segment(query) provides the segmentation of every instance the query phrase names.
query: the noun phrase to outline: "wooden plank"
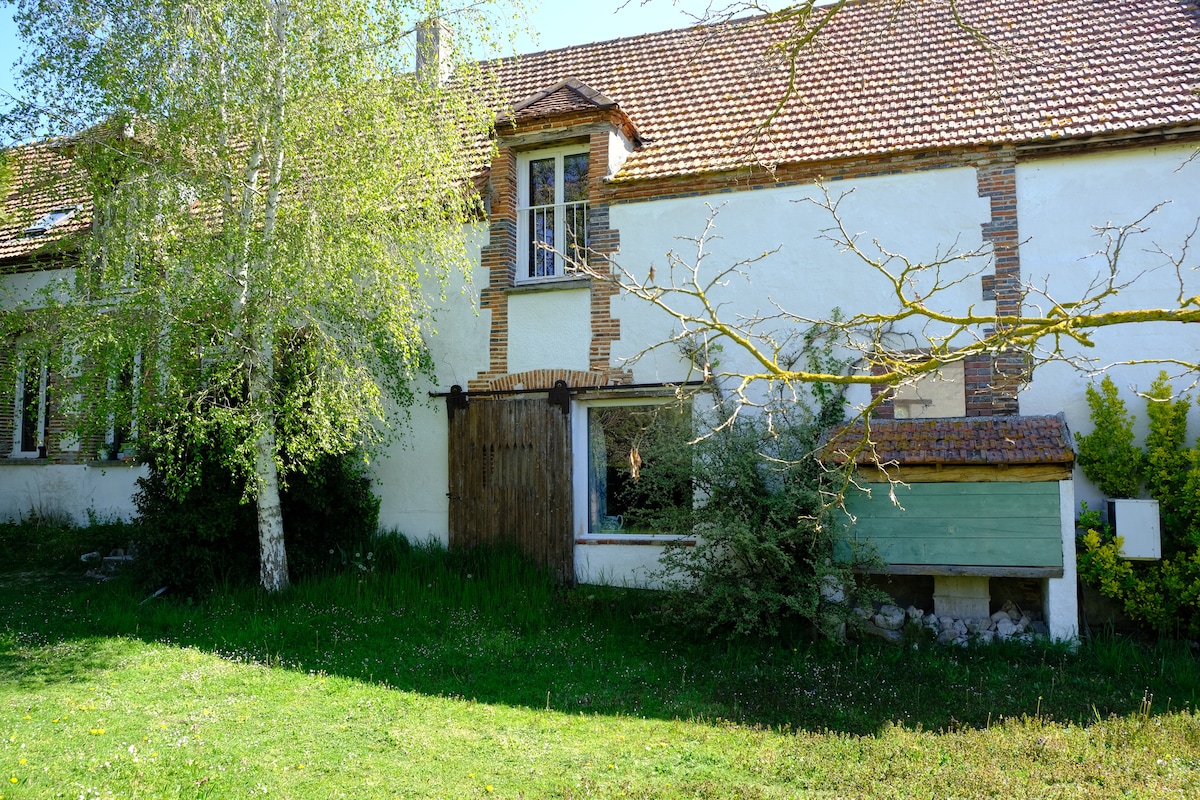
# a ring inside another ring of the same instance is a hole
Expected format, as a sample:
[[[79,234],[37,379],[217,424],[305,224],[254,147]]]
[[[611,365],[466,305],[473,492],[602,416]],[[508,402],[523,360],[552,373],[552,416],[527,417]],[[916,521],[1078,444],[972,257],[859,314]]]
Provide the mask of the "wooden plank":
[[[1046,482],[1072,479],[1073,474],[1071,464],[1041,464],[1037,465],[999,465],[993,466],[971,465],[946,465],[893,467],[883,470],[876,468],[860,468],[859,475],[865,480],[872,483],[888,482],[893,480],[905,483],[982,482]]]
[[[857,519],[850,532],[854,540],[872,549],[884,562],[900,564],[955,565],[978,567],[1025,567],[1062,568],[1061,524],[1057,482],[1030,483],[985,482],[921,484],[895,487],[899,507],[890,501],[887,491],[875,490],[870,498],[861,492],[847,497],[847,508]]]

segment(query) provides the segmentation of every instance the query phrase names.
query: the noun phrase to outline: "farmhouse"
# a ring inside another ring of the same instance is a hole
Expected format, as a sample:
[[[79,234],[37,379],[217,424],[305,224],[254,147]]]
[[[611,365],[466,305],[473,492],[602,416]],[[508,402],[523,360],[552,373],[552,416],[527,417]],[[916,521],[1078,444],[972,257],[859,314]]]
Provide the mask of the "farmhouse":
[[[912,264],[942,264],[901,281],[914,294],[934,289],[933,311],[1013,318],[1085,297],[1109,281],[1121,291],[1103,299],[1107,308],[1169,308],[1198,293],[1194,276],[1171,266],[1195,229],[1200,199],[1200,6],[1178,0],[1068,0],[1035,4],[1007,0],[864,2],[846,5],[812,41],[793,48],[806,23],[750,19],[524,55],[492,64],[506,100],[496,112],[493,156],[483,176],[485,217],[468,235],[479,250],[473,286],[442,306],[430,344],[438,372],[403,444],[375,462],[384,523],[412,536],[462,544],[511,535],[568,581],[642,583],[668,537],[632,524],[615,504],[609,461],[637,454],[626,433],[669,436],[678,426],[640,427],[636,422],[706,377],[704,361],[678,347],[654,347],[680,334],[680,321],[603,276],[668,288],[744,264],[709,289],[726,320],[820,320],[840,312],[895,314],[896,285],[828,233],[840,225],[869,254],[900,254]],[[1195,360],[1200,335],[1179,325],[1142,323],[1093,332],[1089,349],[1070,339],[955,358],[932,377],[901,387],[854,385],[846,393],[851,409],[879,400],[871,415],[887,442],[862,469],[893,462],[911,481],[910,496],[935,496],[939,523],[911,526],[894,510],[867,513],[895,573],[969,580],[964,602],[988,605],[990,580],[1039,594],[1053,635],[1068,638],[1075,630],[1074,516],[1079,500],[1098,500],[1097,491],[1071,469],[1070,432],[1089,429],[1080,357],[1096,367],[1150,358]],[[123,463],[118,433],[102,461],[58,433],[53,406],[52,377],[28,360],[0,403],[0,515],[50,505],[76,514],[126,512],[137,467]],[[87,229],[87,199],[68,189],[37,191],[18,182],[5,205],[14,217],[0,232],[0,261],[8,304],[21,304],[52,270],[70,266],[54,250]],[[938,321],[900,319],[887,324],[888,341],[919,354],[948,332]],[[726,339],[713,372],[738,375],[759,370],[750,356]],[[1128,239],[1115,268],[1103,233],[1139,221],[1144,232]],[[1159,367],[1141,364],[1117,372],[1123,386],[1146,386]],[[876,369],[867,353],[848,352],[848,372],[861,375]],[[25,358],[17,341],[4,356]],[[986,504],[997,524],[977,516]]]

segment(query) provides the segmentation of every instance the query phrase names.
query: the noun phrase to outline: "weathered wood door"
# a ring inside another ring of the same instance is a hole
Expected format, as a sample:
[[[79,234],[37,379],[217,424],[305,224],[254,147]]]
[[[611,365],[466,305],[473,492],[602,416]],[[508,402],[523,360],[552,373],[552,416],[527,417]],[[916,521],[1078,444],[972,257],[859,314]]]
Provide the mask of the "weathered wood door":
[[[449,543],[452,548],[504,543],[514,544],[538,564],[548,567],[560,583],[574,583],[572,516],[570,423],[568,413],[544,399],[472,399],[466,406],[449,409]]]

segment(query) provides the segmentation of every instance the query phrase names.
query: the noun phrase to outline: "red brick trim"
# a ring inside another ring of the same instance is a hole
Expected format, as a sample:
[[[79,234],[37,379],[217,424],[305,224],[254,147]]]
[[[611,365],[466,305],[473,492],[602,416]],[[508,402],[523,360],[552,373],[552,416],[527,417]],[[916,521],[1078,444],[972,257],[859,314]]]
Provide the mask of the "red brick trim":
[[[561,134],[562,143],[576,138],[576,134],[586,135],[589,154],[589,234],[591,239],[590,266],[603,274],[609,270],[609,258],[619,250],[619,231],[612,229],[605,194],[611,135],[614,129],[629,137],[634,135],[631,122],[618,108],[582,110],[545,118],[519,119],[498,129],[498,148],[490,170],[489,242],[481,251],[481,261],[488,274],[488,285],[481,291],[480,306],[491,313],[488,368],[467,382],[470,390],[514,388],[518,382],[528,387],[552,386],[557,377],[542,381],[552,374],[569,374],[568,384],[591,387],[632,382],[632,374],[611,365],[611,348],[620,337],[620,321],[612,315],[611,298],[620,291],[615,283],[598,280],[590,281],[591,338],[588,357],[589,371],[543,370],[508,375],[509,291],[515,284],[519,233],[517,229],[517,156],[519,147],[554,146],[554,134]]]
[[[569,387],[600,387],[608,384],[607,376],[602,373],[562,369],[538,369],[519,373],[509,374],[492,380],[478,390],[502,391],[524,389],[549,389],[559,380],[565,381]]]

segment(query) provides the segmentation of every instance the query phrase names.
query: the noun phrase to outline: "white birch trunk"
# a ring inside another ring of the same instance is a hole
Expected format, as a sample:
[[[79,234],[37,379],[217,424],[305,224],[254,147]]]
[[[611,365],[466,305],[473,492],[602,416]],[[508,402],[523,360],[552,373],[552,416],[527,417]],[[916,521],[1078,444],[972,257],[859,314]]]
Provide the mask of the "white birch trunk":
[[[260,582],[269,593],[285,590],[289,584],[288,566],[281,509],[279,475],[275,457],[277,444],[275,429],[276,417],[270,399],[270,388],[273,381],[273,332],[269,326],[262,334],[254,370],[251,375],[249,400],[252,406],[265,409],[260,431],[255,442],[255,469],[257,484],[256,500],[260,554]]]
[[[261,429],[255,444],[256,474],[258,484],[256,497],[260,551],[260,579],[263,587],[270,593],[288,588],[289,581],[279,488],[279,478],[276,458],[276,417],[272,398],[274,358],[274,330],[272,325],[263,320],[249,388],[251,408],[261,410]],[[272,31],[275,35],[277,67],[273,88],[274,94],[270,123],[273,129],[268,167],[268,191],[264,210],[263,235],[265,268],[270,269],[283,163],[282,128],[286,87],[286,30],[288,10],[285,0],[278,0],[272,6]]]

